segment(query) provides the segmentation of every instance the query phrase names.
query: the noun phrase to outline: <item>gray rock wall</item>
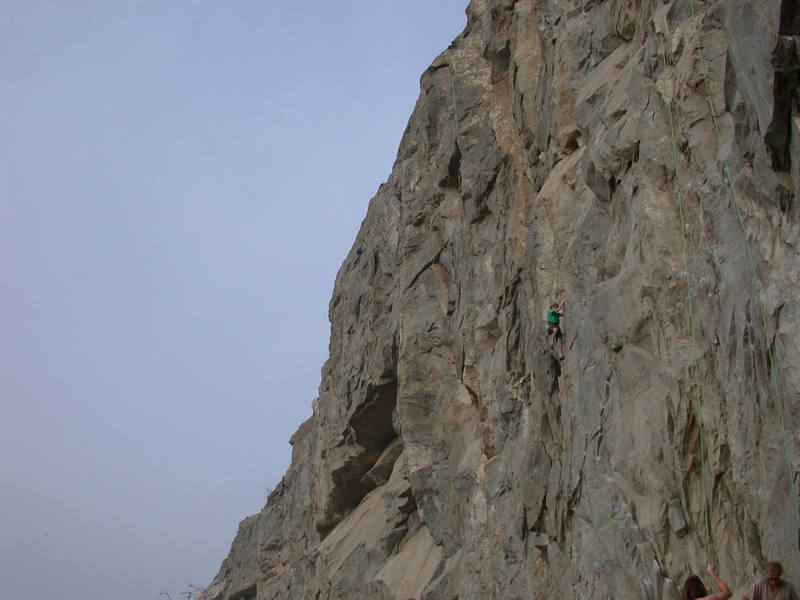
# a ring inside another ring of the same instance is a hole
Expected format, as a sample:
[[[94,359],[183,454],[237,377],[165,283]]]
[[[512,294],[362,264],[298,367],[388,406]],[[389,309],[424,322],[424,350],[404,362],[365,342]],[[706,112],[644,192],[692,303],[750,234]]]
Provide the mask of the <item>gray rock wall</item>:
[[[800,461],[800,378],[794,368],[800,363],[800,223],[796,193],[800,182],[798,95],[800,9],[791,0],[671,0],[472,0],[466,29],[422,76],[420,97],[402,140],[392,174],[372,200],[360,232],[338,275],[330,307],[331,341],[313,416],[293,435],[293,464],[259,515],[247,517],[206,597],[216,600],[328,599],[465,600],[495,598],[677,598],[682,579],[714,560],[732,587],[745,588],[765,560],[782,559],[789,577],[800,583],[799,528],[790,485]],[[543,319],[549,301],[565,298],[567,359],[558,362],[547,349]]]

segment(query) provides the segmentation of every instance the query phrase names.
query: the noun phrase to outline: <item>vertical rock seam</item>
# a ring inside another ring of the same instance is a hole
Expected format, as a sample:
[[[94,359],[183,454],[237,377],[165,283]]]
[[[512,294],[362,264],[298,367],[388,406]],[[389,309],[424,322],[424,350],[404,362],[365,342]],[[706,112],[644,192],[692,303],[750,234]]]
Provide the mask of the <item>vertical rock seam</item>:
[[[701,571],[712,553],[732,587],[744,588],[768,559],[783,561],[789,578],[800,584],[799,530],[785,458],[784,428],[787,432],[789,465],[800,466],[800,302],[800,222],[796,196],[800,181],[800,12],[791,0],[472,0],[466,28],[421,76],[420,95],[400,144],[392,173],[378,191],[336,281],[329,308],[332,337],[313,414],[292,437],[293,462],[261,512],[242,521],[228,557],[205,594],[205,600],[455,600],[581,598],[672,599],[687,574]],[[544,312],[551,300],[565,298],[566,360],[556,361],[546,347]],[[728,164],[745,225],[742,231],[721,164]],[[785,427],[779,417],[770,379],[774,376],[785,398]],[[701,414],[692,407],[693,367],[704,391]],[[690,279],[695,342],[687,326],[686,277]],[[684,198],[686,262],[675,186]],[[749,241],[761,290],[753,290]],[[674,120],[677,174],[667,110]],[[708,103],[717,115],[721,144],[717,138]]]

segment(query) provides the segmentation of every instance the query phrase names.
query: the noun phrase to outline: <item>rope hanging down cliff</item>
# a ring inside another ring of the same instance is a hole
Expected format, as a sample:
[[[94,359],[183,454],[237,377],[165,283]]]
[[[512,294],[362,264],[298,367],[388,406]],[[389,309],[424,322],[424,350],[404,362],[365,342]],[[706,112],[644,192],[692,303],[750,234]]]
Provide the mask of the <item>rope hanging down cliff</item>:
[[[703,408],[703,390],[699,374],[699,356],[693,306],[693,288],[689,263],[687,233],[684,205],[684,198],[679,171],[678,151],[674,118],[672,110],[672,100],[664,96],[664,101],[670,128],[675,190],[677,200],[682,240],[682,255],[686,280],[686,297],[688,325],[692,341],[692,381],[690,392],[694,413],[699,429],[701,468],[701,479],[704,496],[704,546],[708,556],[714,559],[715,555],[711,534],[711,495],[706,458],[707,450],[702,412]],[[667,22],[665,17],[660,33],[662,65],[665,73],[667,69],[666,40]]]
[[[735,208],[738,222],[746,246],[751,272],[751,283],[758,306],[769,364],[770,377],[777,406],[782,435],[784,455],[797,524],[800,529],[800,499],[795,484],[795,471],[790,451],[788,430],[786,422],[784,397],[778,378],[779,367],[771,341],[772,337],[762,297],[762,291],[751,243],[745,226],[743,210],[739,202],[730,168],[727,159],[723,157],[720,161],[732,202]],[[707,66],[701,43],[697,47],[701,74],[703,78],[706,98],[717,141],[718,155],[723,146],[721,131],[712,97]],[[694,0],[689,1],[693,19],[697,17]]]

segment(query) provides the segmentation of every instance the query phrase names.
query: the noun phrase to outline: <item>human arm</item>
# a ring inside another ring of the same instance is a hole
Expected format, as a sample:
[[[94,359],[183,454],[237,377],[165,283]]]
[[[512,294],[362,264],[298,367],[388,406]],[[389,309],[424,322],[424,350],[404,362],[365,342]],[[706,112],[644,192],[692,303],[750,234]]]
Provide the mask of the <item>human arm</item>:
[[[708,571],[709,574],[720,591],[717,593],[706,596],[701,600],[726,600],[732,596],[732,593],[729,587],[724,581],[719,578],[717,570],[714,565],[708,564]]]

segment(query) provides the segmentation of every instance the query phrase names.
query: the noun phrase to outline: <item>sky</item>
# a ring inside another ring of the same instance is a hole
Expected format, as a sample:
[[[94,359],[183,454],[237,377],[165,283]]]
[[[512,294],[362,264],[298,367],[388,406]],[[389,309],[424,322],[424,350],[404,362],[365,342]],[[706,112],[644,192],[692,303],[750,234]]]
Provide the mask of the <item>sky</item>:
[[[228,551],[240,519],[261,509],[267,489],[278,483],[290,460],[289,436],[311,413],[329,340],[327,309],[335,276],[354,239],[369,200],[389,174],[399,141],[418,94],[420,74],[465,26],[466,0],[1,0],[0,5],[0,567],[5,598],[152,600],[209,583]]]

